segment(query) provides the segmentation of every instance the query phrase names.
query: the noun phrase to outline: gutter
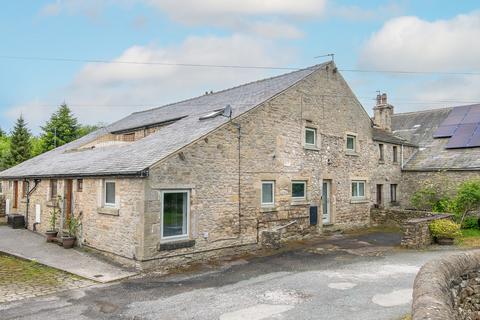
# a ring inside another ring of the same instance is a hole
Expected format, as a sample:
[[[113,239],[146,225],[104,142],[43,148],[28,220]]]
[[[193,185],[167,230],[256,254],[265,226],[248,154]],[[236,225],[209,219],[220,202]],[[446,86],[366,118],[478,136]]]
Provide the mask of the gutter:
[[[89,177],[93,178],[98,177],[137,177],[144,178],[149,176],[149,167],[140,171],[113,172],[109,173],[82,173],[74,174],[76,173],[70,174],[55,174],[47,175],[49,174],[39,175],[17,175],[11,176],[12,175],[1,176],[0,174],[0,179],[11,179],[15,180],[22,179],[30,179],[53,178],[74,178]]]

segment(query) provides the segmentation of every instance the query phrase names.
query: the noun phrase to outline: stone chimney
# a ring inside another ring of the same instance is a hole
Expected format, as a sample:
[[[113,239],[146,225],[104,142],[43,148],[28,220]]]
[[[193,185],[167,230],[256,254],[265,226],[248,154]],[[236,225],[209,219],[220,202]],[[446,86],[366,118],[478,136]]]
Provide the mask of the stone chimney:
[[[388,132],[392,132],[391,125],[391,119],[394,111],[394,107],[387,102],[387,93],[378,94],[376,98],[376,106],[373,108],[374,112],[374,123],[376,127]]]

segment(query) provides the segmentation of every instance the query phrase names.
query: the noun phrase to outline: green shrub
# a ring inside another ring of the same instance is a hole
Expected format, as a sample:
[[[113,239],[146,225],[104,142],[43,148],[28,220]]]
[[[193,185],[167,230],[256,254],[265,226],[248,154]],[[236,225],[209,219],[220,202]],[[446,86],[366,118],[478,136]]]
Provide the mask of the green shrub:
[[[479,221],[478,217],[469,217],[465,218],[461,226],[462,226],[463,229],[479,229]]]
[[[435,220],[429,224],[429,229],[432,235],[437,238],[453,238],[457,237],[461,235],[460,229],[460,225],[450,220],[444,219],[438,219],[440,220]]]

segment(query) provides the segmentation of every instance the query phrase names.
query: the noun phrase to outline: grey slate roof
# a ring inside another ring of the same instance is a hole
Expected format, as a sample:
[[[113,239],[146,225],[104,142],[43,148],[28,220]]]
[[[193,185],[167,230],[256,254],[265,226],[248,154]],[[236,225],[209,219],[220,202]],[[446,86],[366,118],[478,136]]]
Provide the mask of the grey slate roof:
[[[461,170],[480,170],[480,148],[452,149],[444,149],[448,142],[448,138],[434,139],[433,136],[438,127],[449,114],[452,108],[444,108],[442,109],[437,109],[399,114],[394,115],[392,119],[392,129],[395,135],[400,136],[419,146],[419,151],[404,165],[404,170],[411,171]]]
[[[373,140],[383,142],[395,144],[400,145],[412,146],[416,146],[416,145],[401,137],[394,134],[378,128],[373,128]]]
[[[146,169],[160,160],[210,132],[229,121],[228,118],[220,116],[206,120],[199,120],[199,117],[214,110],[224,108],[228,103],[232,108],[232,117],[236,117],[250,110],[287,89],[317,70],[325,68],[330,62],[323,64],[258,81],[210,94],[148,110],[134,113],[108,126],[70,143],[26,161],[0,173],[0,177],[7,178],[34,177],[69,176],[135,175],[139,175]],[[81,146],[107,133],[118,131],[170,120],[179,117],[183,118],[142,139],[127,144],[88,149],[76,150]]]

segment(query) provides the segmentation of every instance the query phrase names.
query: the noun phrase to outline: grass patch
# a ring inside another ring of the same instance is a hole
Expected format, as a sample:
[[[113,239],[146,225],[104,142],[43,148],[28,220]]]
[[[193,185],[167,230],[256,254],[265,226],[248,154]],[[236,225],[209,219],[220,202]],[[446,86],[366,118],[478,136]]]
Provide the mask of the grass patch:
[[[480,247],[480,229],[461,229],[461,231],[462,235],[458,238],[456,240],[456,244],[460,246],[467,247],[475,248],[476,247]]]
[[[0,264],[1,268],[0,273],[0,285],[11,284],[12,282],[21,283],[32,283],[42,285],[54,285],[58,283],[58,275],[60,275],[61,271],[45,266],[34,261],[23,260],[12,256],[0,254]]]

